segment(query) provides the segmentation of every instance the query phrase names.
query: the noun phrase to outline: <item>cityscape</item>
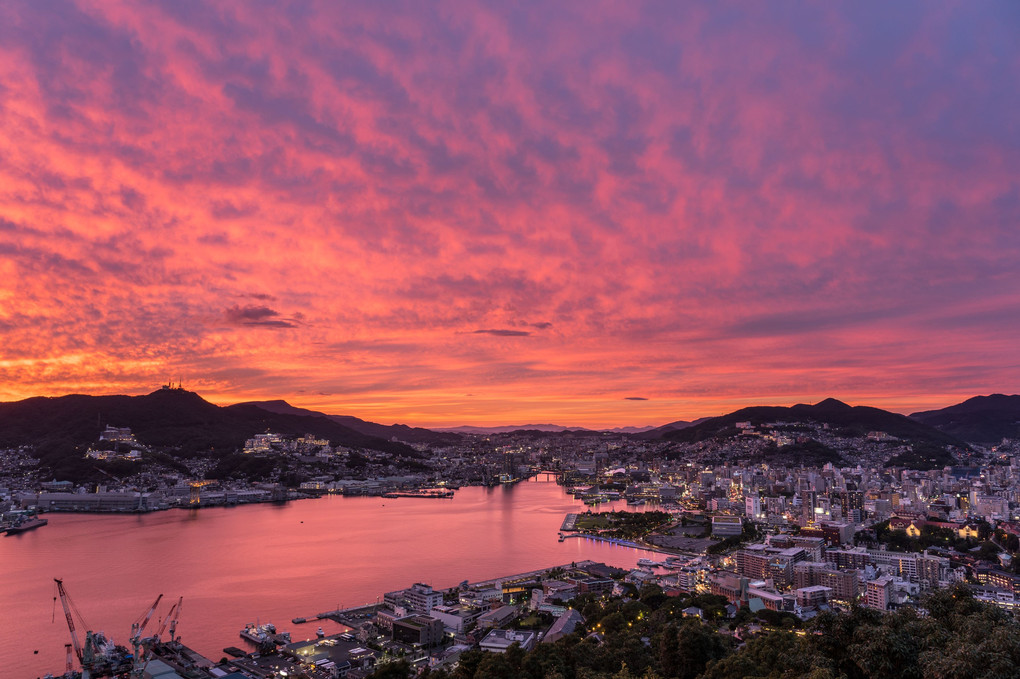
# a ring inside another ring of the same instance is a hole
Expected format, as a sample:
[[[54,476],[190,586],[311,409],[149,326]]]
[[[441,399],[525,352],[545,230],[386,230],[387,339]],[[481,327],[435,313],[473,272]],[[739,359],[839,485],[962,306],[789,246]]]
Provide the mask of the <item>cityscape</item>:
[[[723,416],[633,432],[556,428],[463,433],[402,429],[409,443],[361,435],[360,446],[320,434],[254,433],[226,454],[144,442],[198,402],[210,412],[229,411],[169,383],[144,397],[55,397],[35,406],[42,434],[4,452],[0,491],[7,535],[41,539],[65,513],[133,515],[164,512],[208,513],[240,505],[383,501],[407,513],[456,506],[458,495],[473,492],[521,493],[537,481],[576,506],[538,538],[552,546],[577,541],[614,548],[610,563],[584,559],[439,586],[414,581],[402,589],[360,593],[371,602],[294,616],[290,624],[245,622],[237,642],[217,649],[185,643],[184,595],[158,608],[163,593],[121,642],[85,627],[61,578],[56,583],[68,630],[66,673],[70,676],[221,677],[457,676],[463,663],[484,663],[477,653],[511,654],[520,666],[543,645],[569,638],[595,648],[608,643],[609,626],[649,626],[654,612],[669,610],[682,625],[700,624],[725,638],[714,647],[721,668],[735,645],[771,635],[792,634],[860,609],[885,612],[922,610],[942,591],[1012,615],[1020,604],[1020,396],[987,396],[910,417],[829,399],[810,406],[745,408]],[[93,424],[95,440],[79,444],[71,455],[82,467],[42,464],[36,449],[51,447],[52,420],[73,424],[75,416]],[[306,410],[275,421],[295,431],[334,425],[329,415]],[[25,402],[0,404],[0,423],[14,430]],[[116,413],[119,405],[139,427],[105,424],[90,411]],[[254,405],[269,418],[293,410],[280,400]],[[189,430],[195,441],[217,425],[207,412]],[[645,660],[627,659],[626,666],[649,670],[666,661],[650,651]],[[52,468],[80,469],[75,480],[46,478]],[[382,425],[361,421],[361,429],[379,431]]]
[[[1020,46],[1020,15],[1014,2],[670,3],[652,2],[432,2],[5,0],[0,13],[0,679],[1001,679],[1020,676]]]

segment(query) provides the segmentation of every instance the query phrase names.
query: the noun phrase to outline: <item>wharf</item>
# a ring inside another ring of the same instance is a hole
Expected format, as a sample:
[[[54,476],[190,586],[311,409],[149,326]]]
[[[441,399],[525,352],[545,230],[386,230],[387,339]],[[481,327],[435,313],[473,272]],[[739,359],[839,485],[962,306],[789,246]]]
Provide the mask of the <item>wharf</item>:
[[[668,549],[643,543],[638,543],[633,541],[617,538],[581,533],[572,533],[572,534],[561,536],[561,540],[572,538],[581,538],[598,541],[660,554],[684,556],[704,556],[705,552],[698,552],[689,550],[673,549]]]
[[[596,564],[598,562],[588,560],[556,566],[548,567],[524,573],[512,575],[502,576],[488,580],[471,583],[468,586],[472,588],[483,588],[499,586],[506,582],[516,582],[522,580],[532,579],[553,570],[568,570],[572,568],[582,568]]]
[[[322,612],[316,615],[304,618],[298,617],[291,621],[295,624],[300,624],[328,619],[350,627],[355,627],[357,623],[371,617],[384,605],[380,603],[362,605],[361,606]],[[500,586],[504,583],[532,579],[553,570],[565,570],[576,567],[581,568],[598,563],[590,560],[586,560],[555,566],[547,567],[523,573],[502,576],[487,580],[467,584],[468,587],[481,588]],[[454,590],[456,586],[448,589]]]
[[[357,619],[364,619],[373,615],[380,606],[377,602],[376,604],[368,604],[361,606],[322,612],[306,618],[302,617],[294,618],[292,624],[301,624],[321,620],[328,619],[353,628]]]
[[[574,531],[576,522],[579,515],[576,513],[567,513],[561,525],[560,530],[563,531]]]

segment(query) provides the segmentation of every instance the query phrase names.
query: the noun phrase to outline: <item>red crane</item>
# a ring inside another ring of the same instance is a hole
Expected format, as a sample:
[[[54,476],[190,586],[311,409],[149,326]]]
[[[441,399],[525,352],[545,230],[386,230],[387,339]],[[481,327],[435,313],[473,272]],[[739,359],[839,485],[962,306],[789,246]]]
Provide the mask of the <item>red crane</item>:
[[[78,659],[79,663],[82,663],[84,668],[84,653],[76,634],[70,602],[64,589],[62,579],[54,579],[57,586],[58,592],[62,606],[64,610],[72,641],[74,648],[75,654]]]
[[[154,613],[159,603],[163,596],[161,593],[144,616],[140,623],[137,620],[132,626],[132,642],[136,642],[141,636]]]
[[[171,608],[165,619],[164,619],[155,635],[157,640],[160,638],[167,627],[168,623],[171,623],[171,636],[170,641],[174,642],[174,636],[177,620],[183,600],[183,595]]]

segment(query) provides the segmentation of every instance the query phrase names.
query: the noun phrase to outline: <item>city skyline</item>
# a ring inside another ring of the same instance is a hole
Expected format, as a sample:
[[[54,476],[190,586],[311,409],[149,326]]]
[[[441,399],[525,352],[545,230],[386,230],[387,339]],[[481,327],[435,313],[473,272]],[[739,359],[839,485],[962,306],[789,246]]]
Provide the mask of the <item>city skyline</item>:
[[[70,393],[148,393],[171,378],[218,404],[274,398],[325,412],[431,427],[542,423],[597,427],[656,425],[759,405],[788,405],[831,398],[906,413],[948,406],[979,394],[1018,392],[1020,314],[1020,126],[1018,11],[1009,3],[809,5],[684,7],[615,3],[478,7],[471,4],[331,7],[220,2],[214,5],[10,2],[0,12],[0,401]]]

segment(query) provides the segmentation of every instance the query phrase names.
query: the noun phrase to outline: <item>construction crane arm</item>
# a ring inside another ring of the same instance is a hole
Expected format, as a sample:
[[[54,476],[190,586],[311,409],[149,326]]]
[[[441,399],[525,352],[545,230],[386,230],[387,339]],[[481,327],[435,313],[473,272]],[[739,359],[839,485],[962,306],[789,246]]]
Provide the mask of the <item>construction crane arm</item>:
[[[138,633],[139,637],[143,633],[147,625],[150,621],[159,603],[163,596],[163,594],[159,594],[155,601],[145,616],[139,628]]]
[[[57,586],[58,592],[62,606],[64,610],[72,641],[74,648],[75,654],[80,662],[83,662],[84,655],[83,650],[77,637],[70,607],[67,595],[64,589],[62,579],[54,579]]]
[[[182,604],[183,597],[180,597],[178,602],[174,603],[167,615],[160,625],[155,636],[157,637],[161,637],[171,619],[176,619],[176,610]]]

